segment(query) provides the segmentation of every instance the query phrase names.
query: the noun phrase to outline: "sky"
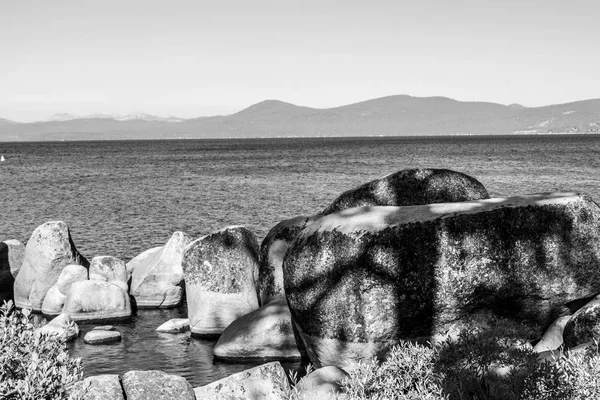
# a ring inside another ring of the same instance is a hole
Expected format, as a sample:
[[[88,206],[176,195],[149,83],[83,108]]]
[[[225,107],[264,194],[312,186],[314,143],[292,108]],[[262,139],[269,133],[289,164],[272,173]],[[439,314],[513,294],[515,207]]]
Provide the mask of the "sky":
[[[398,0],[342,1],[320,0],[239,0],[180,0],[71,0],[0,0],[0,117],[25,122],[45,119],[53,113],[89,114],[142,112],[162,116],[193,117],[231,113],[266,99],[276,99],[304,106],[327,108],[394,94],[418,96],[445,96],[466,101],[482,101],[539,106],[600,97],[600,2],[596,0]]]

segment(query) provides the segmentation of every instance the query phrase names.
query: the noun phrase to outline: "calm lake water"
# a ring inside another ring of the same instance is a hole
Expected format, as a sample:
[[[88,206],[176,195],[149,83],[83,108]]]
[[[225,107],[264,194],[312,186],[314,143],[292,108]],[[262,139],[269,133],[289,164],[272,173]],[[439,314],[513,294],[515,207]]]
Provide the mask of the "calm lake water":
[[[320,210],[345,190],[395,171],[408,168],[449,168],[473,176],[484,184],[492,196],[505,196],[548,191],[580,191],[600,200],[600,135],[546,135],[542,136],[485,136],[405,138],[347,138],[141,141],[20,143],[0,143],[0,152],[7,160],[0,164],[0,240],[18,239],[25,243],[35,228],[46,221],[60,219],[69,223],[73,239],[79,251],[89,259],[98,255],[114,255],[127,261],[144,250],[164,244],[175,230],[181,230],[195,238],[228,225],[244,225],[262,238],[278,221],[298,215],[310,215]],[[70,347],[73,353],[83,357],[86,375],[123,372],[132,369],[159,369],[185,376],[195,387],[249,367],[245,365],[212,364],[213,343],[189,338],[189,334],[171,335],[157,334],[154,329],[168,319],[187,315],[184,308],[175,310],[141,310],[131,324],[118,325],[125,338],[119,345],[95,347],[83,344],[82,336]],[[82,326],[83,334],[93,326]]]

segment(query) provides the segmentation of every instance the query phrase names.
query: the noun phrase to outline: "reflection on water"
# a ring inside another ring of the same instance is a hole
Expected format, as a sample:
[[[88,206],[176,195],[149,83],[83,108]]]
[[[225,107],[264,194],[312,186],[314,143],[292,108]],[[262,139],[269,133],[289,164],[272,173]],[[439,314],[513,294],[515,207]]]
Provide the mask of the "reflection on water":
[[[207,384],[232,374],[263,363],[262,362],[241,364],[213,363],[212,351],[217,340],[203,340],[191,337],[189,332],[177,334],[160,333],[155,331],[158,326],[172,318],[187,318],[187,310],[185,305],[180,308],[172,309],[141,309],[129,324],[121,322],[112,325],[122,333],[122,341],[116,344],[100,345],[91,345],[83,343],[83,336],[99,324],[79,324],[81,332],[78,339],[68,344],[69,352],[76,357],[82,357],[85,377],[101,374],[119,374],[132,370],[146,370],[157,369],[184,377],[195,387]],[[286,369],[299,369],[300,363],[282,363]]]

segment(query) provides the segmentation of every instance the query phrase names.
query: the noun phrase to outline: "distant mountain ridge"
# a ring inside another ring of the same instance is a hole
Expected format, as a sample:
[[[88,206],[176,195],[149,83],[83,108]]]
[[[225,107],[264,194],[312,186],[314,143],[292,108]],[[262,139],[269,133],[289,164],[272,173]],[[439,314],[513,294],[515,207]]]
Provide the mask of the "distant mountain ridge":
[[[142,114],[115,115],[97,114],[79,117],[68,114],[56,114],[51,120],[31,123],[17,123],[0,119],[0,141],[57,140],[94,140],[195,138],[225,138],[319,136],[389,136],[508,134],[568,133],[600,133],[600,99],[596,99],[539,107],[525,107],[518,104],[505,105],[487,102],[465,102],[443,97],[414,97],[406,95],[395,95],[327,109],[304,107],[277,100],[267,100],[253,105],[231,115],[182,119],[171,117],[165,118]]]
[[[169,117],[160,117],[148,114],[142,113],[118,114],[92,114],[81,116],[65,113],[57,113],[59,114],[54,114],[47,119],[37,122],[46,122],[67,121],[81,119],[112,119],[118,121],[140,120],[149,121],[179,122],[185,121],[184,119],[171,116]]]

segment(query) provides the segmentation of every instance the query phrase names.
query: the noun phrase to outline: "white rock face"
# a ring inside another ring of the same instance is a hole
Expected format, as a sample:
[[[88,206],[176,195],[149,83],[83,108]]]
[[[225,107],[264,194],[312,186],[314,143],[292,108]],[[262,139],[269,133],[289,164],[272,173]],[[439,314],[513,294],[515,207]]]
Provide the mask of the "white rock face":
[[[155,331],[166,333],[179,333],[189,331],[190,326],[188,318],[176,318],[168,321],[158,327]]]
[[[258,308],[259,304],[256,284],[258,276],[258,243],[255,235],[245,228],[237,226],[225,228],[194,241],[185,248],[182,261],[186,285],[188,312],[192,336],[218,336],[234,320]]]
[[[114,284],[107,282],[93,280],[74,282],[69,289],[63,310],[64,313],[68,313],[75,321],[93,321],[119,319],[127,319],[131,317],[131,307],[128,293],[118,286]]]
[[[131,294],[135,297],[138,307],[159,307],[164,308],[179,306],[183,298],[183,271],[181,263],[184,249],[191,240],[184,232],[175,232],[166,244],[157,251],[148,251],[141,254],[132,261],[136,260],[132,268]]]
[[[87,280],[88,276],[88,269],[80,265],[72,264],[65,267],[62,271],[55,285],[50,288],[47,293],[42,304],[42,313],[46,315],[57,315],[61,313],[66,299],[66,295],[71,285],[75,282]]]
[[[15,305],[20,308],[30,308],[36,311],[41,311],[42,305],[47,292],[57,281],[64,267],[70,264],[80,264],[87,268],[89,264],[85,258],[79,254],[72,241],[67,224],[61,221],[52,221],[44,224],[35,229],[26,246],[23,264],[15,280],[14,289]]]
[[[284,369],[279,362],[271,362],[238,373],[201,387],[193,388],[197,399],[210,400],[233,399],[271,399],[273,400],[289,398],[290,388]]]

